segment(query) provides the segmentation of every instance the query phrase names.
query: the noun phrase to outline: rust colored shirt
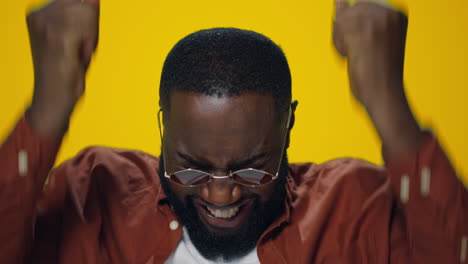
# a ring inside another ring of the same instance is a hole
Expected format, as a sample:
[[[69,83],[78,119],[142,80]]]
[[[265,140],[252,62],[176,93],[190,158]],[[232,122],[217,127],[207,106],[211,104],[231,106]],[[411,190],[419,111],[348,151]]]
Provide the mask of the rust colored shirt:
[[[421,146],[399,157],[386,157],[385,167],[379,167],[357,159],[341,159],[319,164],[290,164],[284,214],[265,231],[257,245],[257,253],[261,263],[357,263],[361,264],[370,263],[467,263],[468,209],[468,194],[440,146],[430,132],[426,134]],[[86,148],[74,158],[51,170],[62,139],[43,139],[32,131],[26,119],[22,118],[0,149],[0,263],[46,263],[50,264],[101,263],[149,264],[163,263],[172,254],[182,236],[181,225],[171,209],[159,183],[157,158],[141,152],[98,147]]]

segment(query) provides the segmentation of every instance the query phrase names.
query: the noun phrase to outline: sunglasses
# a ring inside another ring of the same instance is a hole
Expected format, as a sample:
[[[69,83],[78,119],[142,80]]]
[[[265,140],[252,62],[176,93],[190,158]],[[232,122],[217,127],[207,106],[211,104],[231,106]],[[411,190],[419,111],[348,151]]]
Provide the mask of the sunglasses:
[[[189,168],[171,173],[168,173],[165,169],[165,177],[174,183],[186,187],[197,187],[210,182],[214,179],[224,179],[231,178],[238,184],[250,187],[258,187],[269,183],[277,179],[279,175],[279,172],[284,153],[290,121],[292,109],[290,107],[287,120],[285,137],[283,142],[282,151],[276,173],[272,174],[265,171],[252,168],[247,168],[231,172],[227,175],[219,176],[203,171]],[[158,113],[158,123],[161,140],[163,142],[162,128],[161,123],[161,117],[162,107]],[[165,161],[164,159],[164,168],[166,168]]]

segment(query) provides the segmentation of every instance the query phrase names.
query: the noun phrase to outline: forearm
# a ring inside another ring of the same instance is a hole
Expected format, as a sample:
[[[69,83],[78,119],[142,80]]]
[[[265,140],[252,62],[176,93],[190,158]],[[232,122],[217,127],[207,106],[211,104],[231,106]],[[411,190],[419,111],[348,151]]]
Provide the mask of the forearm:
[[[395,156],[418,147],[422,137],[422,131],[411,110],[404,93],[403,84],[380,84],[384,86],[392,86],[385,89],[373,89],[379,91],[383,94],[376,95],[374,99],[368,101],[364,106],[381,140],[383,147],[383,152],[389,156]]]
[[[390,176],[394,195],[399,201],[397,206],[403,210],[406,232],[409,244],[408,248],[401,248],[405,245],[393,244],[391,250],[393,260],[400,263],[398,250],[409,250],[411,258],[411,263],[440,263],[444,261],[454,263],[462,257],[464,253],[463,244],[468,230],[466,225],[467,219],[468,194],[461,181],[457,179],[455,170],[437,140],[428,132],[423,132],[412,113],[404,93],[403,85],[399,85],[379,90],[387,93],[378,95],[379,100],[370,100],[375,103],[366,103],[366,109],[382,141],[385,164]]]
[[[448,158],[434,136],[429,132],[424,132],[421,141],[417,147],[395,156],[384,156],[386,167],[391,179],[391,184],[395,198],[395,203],[400,219],[395,221],[403,222],[404,232],[404,239],[397,229],[392,229],[392,236],[400,236],[391,246],[393,263],[406,263],[400,259],[402,251],[407,252],[411,259],[408,263],[457,263],[466,258],[467,249],[466,247],[468,232],[468,192],[464,187],[462,181],[458,178],[455,170]],[[402,239],[408,243],[403,243]]]
[[[34,99],[30,108],[25,115],[31,127],[39,136],[48,137],[61,137],[65,134],[68,129],[70,119],[75,103],[64,104],[60,106],[50,102],[64,101],[59,98],[58,100],[36,99],[36,94]]]
[[[357,0],[351,5],[345,0],[337,0],[337,8],[334,32],[335,45],[340,54],[347,57],[351,89],[355,97],[365,108],[383,144],[383,155],[395,198],[395,212],[393,216],[391,245],[390,250],[392,263],[458,263],[466,260],[468,225],[468,195],[449,160],[433,135],[422,131],[413,114],[406,98],[403,86],[404,61],[407,21],[406,15],[385,5],[381,1]]]

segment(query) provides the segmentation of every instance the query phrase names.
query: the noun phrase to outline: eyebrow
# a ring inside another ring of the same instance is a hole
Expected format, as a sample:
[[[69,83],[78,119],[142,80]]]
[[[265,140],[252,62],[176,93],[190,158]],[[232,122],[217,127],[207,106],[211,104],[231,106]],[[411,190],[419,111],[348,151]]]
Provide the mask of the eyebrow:
[[[199,160],[193,158],[188,155],[184,154],[180,152],[177,152],[178,156],[184,160],[191,165],[197,168],[210,168],[212,167],[210,163],[208,162],[203,161]]]
[[[186,154],[180,153],[182,152],[177,152],[178,156],[188,163],[196,168],[209,169],[213,169],[215,168],[211,163],[193,158]],[[262,153],[257,155],[256,155],[249,158],[245,160],[236,162],[233,162],[228,165],[228,168],[234,170],[243,168],[247,166],[248,165],[253,164],[259,160],[269,155],[266,153]]]

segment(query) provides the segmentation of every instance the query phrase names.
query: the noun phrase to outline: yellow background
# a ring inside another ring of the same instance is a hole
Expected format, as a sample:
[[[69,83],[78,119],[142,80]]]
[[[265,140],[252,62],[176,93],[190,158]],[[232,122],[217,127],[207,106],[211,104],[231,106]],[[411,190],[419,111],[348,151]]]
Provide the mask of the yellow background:
[[[306,161],[321,162],[343,156],[359,157],[381,164],[380,143],[366,115],[352,99],[348,86],[345,63],[338,58],[331,43],[331,25],[334,3],[330,0],[279,1],[275,0],[238,0],[234,1],[192,0],[163,1],[153,0],[126,1],[122,0],[103,1],[102,5],[100,46],[89,73],[86,95],[74,114],[69,132],[59,153],[58,162],[71,157],[79,150],[90,145],[101,145],[143,150],[158,156],[160,147],[156,119],[158,97],[157,92],[162,64],[171,47],[182,37],[196,30],[213,27],[228,26],[254,30],[269,36],[283,48],[289,60],[293,77],[293,97],[299,100],[296,125],[289,154],[291,162]],[[399,4],[408,9],[410,20],[407,49],[406,74],[407,94],[415,112],[421,122],[435,131],[458,170],[468,180],[468,110],[465,106],[468,95],[468,23],[466,16],[467,0],[400,0]],[[24,15],[32,0],[2,1],[0,20],[0,81],[0,137],[5,137],[30,101],[33,83],[32,65]]]

